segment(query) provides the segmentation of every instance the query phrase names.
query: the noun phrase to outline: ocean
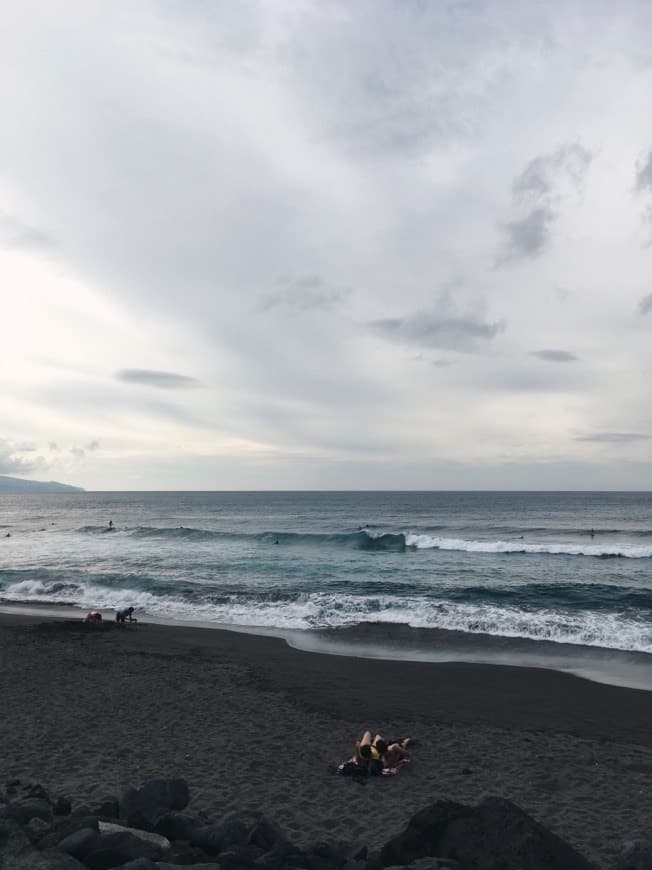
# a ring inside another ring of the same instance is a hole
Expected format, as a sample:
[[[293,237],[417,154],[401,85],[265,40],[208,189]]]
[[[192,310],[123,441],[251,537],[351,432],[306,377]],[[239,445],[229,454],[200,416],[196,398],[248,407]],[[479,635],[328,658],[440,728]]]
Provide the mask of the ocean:
[[[329,652],[433,660],[458,659],[553,667],[628,685],[652,687],[652,492],[244,492],[90,493],[0,495],[0,606],[49,606],[68,613],[133,605],[141,618],[234,628],[283,636],[295,646]]]

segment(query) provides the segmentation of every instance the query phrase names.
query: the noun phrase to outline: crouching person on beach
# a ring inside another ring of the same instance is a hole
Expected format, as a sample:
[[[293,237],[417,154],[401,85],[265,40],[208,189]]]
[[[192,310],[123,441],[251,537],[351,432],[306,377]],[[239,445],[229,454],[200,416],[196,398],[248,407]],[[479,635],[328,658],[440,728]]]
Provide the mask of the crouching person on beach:
[[[90,611],[86,616],[83,621],[88,624],[98,624],[102,623],[102,614],[98,611]]]
[[[133,623],[137,622],[137,619],[133,618],[132,615],[135,607],[131,606],[126,608],[120,609],[116,612],[116,622],[123,624],[126,622]]]

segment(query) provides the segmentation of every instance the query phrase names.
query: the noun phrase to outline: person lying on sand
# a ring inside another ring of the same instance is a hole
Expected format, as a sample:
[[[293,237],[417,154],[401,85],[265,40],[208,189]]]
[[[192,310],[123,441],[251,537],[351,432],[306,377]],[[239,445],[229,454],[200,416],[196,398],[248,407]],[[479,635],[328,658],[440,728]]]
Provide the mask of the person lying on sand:
[[[136,623],[137,619],[133,618],[132,615],[135,607],[131,606],[126,608],[121,609],[116,612],[116,622],[123,624],[127,621],[130,623]]]
[[[356,742],[353,759],[359,765],[374,768],[380,764],[384,768],[396,768],[409,761],[409,756],[406,750],[411,738],[406,738],[398,740],[385,741],[380,734],[376,735],[372,742],[370,731],[366,731],[360,741]]]
[[[378,734],[372,742],[370,731],[366,731],[361,740],[356,742],[353,755],[351,759],[339,765],[337,769],[340,774],[364,779],[368,776],[395,775],[399,772],[399,768],[410,761],[406,748],[410,742],[410,738],[405,738],[398,740],[386,741]]]
[[[376,735],[373,743],[379,754],[385,768],[397,768],[409,762],[410,758],[407,749],[410,742],[410,738],[396,739],[385,741],[380,735]]]
[[[84,623],[93,624],[98,624],[102,623],[102,614],[98,611],[90,611],[84,619]]]

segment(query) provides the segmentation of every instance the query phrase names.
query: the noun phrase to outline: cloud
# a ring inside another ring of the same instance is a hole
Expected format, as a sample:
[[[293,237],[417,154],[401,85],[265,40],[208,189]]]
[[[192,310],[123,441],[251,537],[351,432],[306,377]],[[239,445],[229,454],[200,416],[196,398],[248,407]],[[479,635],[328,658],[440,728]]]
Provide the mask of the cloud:
[[[619,433],[616,432],[612,433],[600,433],[578,436],[574,440],[584,442],[593,442],[615,444],[623,443],[622,444],[635,442],[652,440],[652,434],[640,433],[627,433],[629,432]]]
[[[579,144],[573,143],[560,146],[555,152],[534,158],[516,178],[511,186],[514,206],[528,208],[525,216],[499,224],[500,228],[507,236],[506,244],[496,260],[496,265],[504,265],[520,259],[538,257],[546,248],[552,224],[559,216],[561,204],[572,194],[582,193],[586,173],[593,157],[591,152]]]
[[[638,304],[638,308],[639,312],[643,315],[652,312],[652,293],[647,295],[640,300]]]
[[[553,349],[542,349],[544,350],[534,351],[529,354],[545,361],[556,362],[570,362],[577,361],[578,357],[574,354],[568,351]]]
[[[506,250],[499,260],[500,264],[525,257],[535,257],[542,253],[547,243],[550,225],[553,221],[555,216],[549,207],[544,206],[533,209],[525,218],[504,223],[503,227],[508,237]]]
[[[70,448],[70,453],[76,457],[81,458],[85,456],[85,451],[82,447],[74,446]]]
[[[28,473],[39,468],[43,468],[46,464],[44,459],[39,455],[26,458],[21,454],[27,453],[32,454],[34,450],[31,445],[17,445],[5,439],[0,438],[0,473],[7,474],[20,473]]]
[[[85,445],[86,450],[90,451],[94,451],[100,448],[100,443],[98,440],[94,439]]]
[[[276,308],[284,308],[302,312],[313,310],[325,311],[330,310],[342,302],[350,292],[346,289],[332,288],[325,284],[322,279],[315,275],[305,275],[292,279],[284,278],[279,280],[280,288],[262,297],[260,301],[260,307],[266,311]]]
[[[635,188],[637,192],[652,192],[652,152],[651,150],[646,159],[638,161],[636,167],[636,179]]]
[[[505,329],[505,321],[488,322],[475,315],[457,316],[442,315],[436,312],[418,312],[404,318],[386,318],[370,322],[368,326],[386,339],[402,344],[428,348],[438,348],[469,352],[488,342]]]
[[[581,190],[586,172],[592,159],[592,153],[578,144],[569,144],[560,147],[554,154],[538,156],[531,161],[513,183],[512,191],[515,199],[526,198],[533,198],[537,201],[547,198],[554,194],[566,179],[577,191]]]
[[[122,369],[115,373],[115,378],[124,383],[151,386],[161,389],[183,389],[196,386],[200,383],[194,378],[176,373],[141,369]]]
[[[52,441],[51,440],[48,444],[48,446],[49,450],[54,451],[58,451],[58,446],[56,442]]]

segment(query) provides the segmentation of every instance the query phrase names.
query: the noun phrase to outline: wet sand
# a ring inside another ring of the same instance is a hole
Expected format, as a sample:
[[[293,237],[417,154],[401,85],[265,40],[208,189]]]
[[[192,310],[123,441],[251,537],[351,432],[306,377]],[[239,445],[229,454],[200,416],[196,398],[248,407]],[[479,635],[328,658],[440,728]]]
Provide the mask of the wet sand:
[[[336,838],[376,846],[401,829],[413,813],[439,798],[474,804],[487,795],[508,797],[603,868],[613,867],[623,839],[649,829],[652,812],[652,692],[599,684],[554,671],[491,665],[387,661],[326,655],[292,649],[281,639],[217,630],[140,623],[122,628],[110,622],[98,629],[75,621],[2,613],[0,617],[0,782],[12,777],[31,778],[79,800],[104,798],[153,776],[184,776],[192,789],[190,811],[204,810],[215,817],[234,807],[261,809],[298,841]],[[350,754],[354,739],[367,727],[385,734],[417,737],[412,763],[395,776],[358,783],[333,774],[334,766]]]

